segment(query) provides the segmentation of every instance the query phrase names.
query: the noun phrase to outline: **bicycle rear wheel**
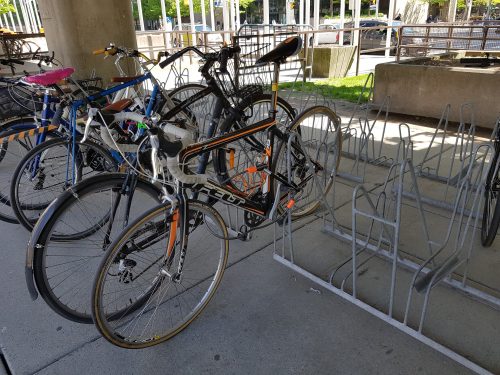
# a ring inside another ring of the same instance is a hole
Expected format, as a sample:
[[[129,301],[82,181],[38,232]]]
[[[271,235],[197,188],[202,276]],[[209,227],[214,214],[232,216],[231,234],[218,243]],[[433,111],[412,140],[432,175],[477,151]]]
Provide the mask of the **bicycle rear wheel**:
[[[290,178],[292,183],[301,189],[294,199],[295,203],[292,209],[292,218],[296,219],[313,213],[320,205],[323,197],[327,197],[333,184],[334,177],[340,164],[342,141],[340,123],[340,119],[329,107],[319,106],[314,106],[300,113],[290,126],[287,132],[288,138],[294,134],[295,138],[291,143],[291,149],[288,153],[288,144],[286,140],[280,143],[274,159],[273,172],[282,176],[286,179]],[[286,208],[279,206],[281,212]],[[290,169],[287,167],[290,161]]]
[[[75,150],[75,161],[73,161],[72,140],[68,138],[56,138],[45,142],[32,149],[20,162],[13,175],[10,190],[10,199],[12,208],[19,222],[27,229],[31,231],[34,225],[45,208],[72,184],[73,172],[77,175],[75,180],[79,181],[99,173],[116,171],[117,163],[106,149],[90,140],[83,143],[77,142],[77,150]]]
[[[500,145],[495,145],[495,153],[490,165],[488,172],[484,195],[485,202],[484,203],[481,231],[481,241],[483,246],[487,247],[491,246],[496,236],[500,223],[500,201],[499,197],[500,191],[500,179],[499,172],[497,169],[498,158]]]
[[[96,277],[92,298],[94,322],[102,335],[110,342],[121,347],[134,349],[152,346],[167,340],[186,328],[201,312],[212,298],[221,281],[227,263],[228,251],[227,230],[221,217],[213,208],[202,202],[189,201],[186,212],[189,220],[186,236],[182,236],[176,222],[183,223],[182,213],[171,214],[171,206],[162,205],[149,211],[124,230],[110,247]],[[183,246],[187,246],[184,259],[180,254]],[[183,264],[182,272],[178,273],[179,264]]]
[[[123,173],[111,173],[91,177],[72,187],[57,198],[43,214],[34,229],[30,243],[38,245],[34,250],[33,265],[34,277],[39,293],[54,311],[67,319],[81,323],[92,323],[90,300],[90,295],[95,274],[108,246],[125,227],[149,208],[157,206],[161,201],[162,191],[143,179],[130,180],[131,176]]]

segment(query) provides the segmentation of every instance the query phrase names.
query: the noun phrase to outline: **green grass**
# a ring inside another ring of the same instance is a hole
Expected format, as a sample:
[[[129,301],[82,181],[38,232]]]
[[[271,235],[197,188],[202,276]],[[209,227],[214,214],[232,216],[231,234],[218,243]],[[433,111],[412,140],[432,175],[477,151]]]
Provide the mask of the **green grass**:
[[[309,92],[313,92],[318,93],[327,98],[334,99],[340,99],[352,102],[357,102],[364,86],[368,75],[366,74],[357,76],[341,78],[332,78],[311,82],[282,83],[279,87],[283,89],[292,89],[296,91]],[[363,94],[361,102],[367,102],[368,98],[369,90],[366,90]]]

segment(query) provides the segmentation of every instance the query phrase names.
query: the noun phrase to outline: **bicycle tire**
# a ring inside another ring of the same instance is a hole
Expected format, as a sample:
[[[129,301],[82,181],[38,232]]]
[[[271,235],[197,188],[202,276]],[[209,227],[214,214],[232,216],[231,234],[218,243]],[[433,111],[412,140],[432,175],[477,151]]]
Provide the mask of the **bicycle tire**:
[[[1,151],[0,152],[1,157],[0,162],[0,176],[2,177],[0,180],[0,220],[10,223],[19,223],[11,207],[10,194],[10,186],[13,173],[16,169],[19,162],[33,147],[35,142],[32,135],[24,134],[22,138],[16,136],[28,129],[33,129],[30,127],[15,128],[0,133],[0,137],[8,140],[0,146]],[[46,136],[51,137],[56,135],[55,133],[51,132]],[[12,137],[15,139],[8,139]]]
[[[236,181],[236,177],[240,177],[242,172],[248,167],[255,164],[254,156],[251,152],[244,148],[243,142],[238,142],[239,149],[228,146],[222,149],[217,149],[213,151],[214,168],[218,179],[220,183],[228,186],[233,189],[250,195],[256,191],[254,187],[250,188],[244,180]],[[286,101],[278,96],[278,109],[277,120],[280,128],[287,128],[296,116],[295,109]],[[268,103],[272,106],[272,95],[268,94],[261,94],[242,101],[238,107],[243,111],[247,111],[257,104]],[[233,131],[236,123],[233,116],[228,116],[222,123],[220,127],[220,134],[224,134]],[[251,124],[258,121],[252,113],[252,120],[248,122]],[[261,155],[263,150],[255,149],[256,153]],[[269,112],[267,111],[261,120],[268,117]],[[260,134],[261,138],[267,136],[267,132]],[[247,144],[248,147],[252,148],[252,144]],[[259,185],[258,180],[254,185]],[[265,144],[263,138],[261,143]],[[233,163],[231,160],[237,160]]]
[[[495,153],[490,165],[488,172],[484,195],[485,201],[483,210],[481,230],[481,242],[484,247],[490,247],[495,239],[500,223],[500,201],[499,197],[500,189],[500,176],[498,176],[498,170],[496,176],[494,176],[495,171],[498,161],[500,145],[495,145]],[[491,215],[491,209],[494,205],[493,215]],[[495,200],[494,204],[490,203]]]
[[[72,142],[70,138],[55,138],[42,143],[30,150],[19,163],[13,175],[10,190],[10,202],[17,219],[27,230],[31,231],[43,210],[68,187],[67,174],[71,177],[71,172],[67,171],[73,163],[67,155]],[[110,154],[107,149],[94,142],[88,140],[83,143],[77,142],[79,149],[75,163],[76,179],[80,181],[91,173],[108,172],[116,171],[117,164]],[[62,158],[70,161],[66,162],[61,159],[62,170],[59,174],[54,172],[55,167],[49,176],[52,185],[47,186],[54,189],[49,190],[49,196],[45,201],[27,203],[27,199],[32,192],[47,190],[43,188],[46,183],[47,174],[44,170],[46,166],[37,168],[36,176],[31,177],[38,179],[34,185],[29,178],[26,178],[27,185],[31,189],[21,189],[21,180],[36,158],[44,158],[41,164],[48,160],[55,160],[57,165],[58,156],[50,157],[49,151],[57,156],[56,147],[62,150]],[[85,155],[81,150],[85,146]],[[90,160],[85,160],[86,156]],[[31,216],[27,213],[31,211]]]
[[[314,106],[304,111],[296,117],[288,129],[288,132],[299,132],[299,136],[305,145],[319,145],[319,149],[315,150],[309,157],[312,161],[318,162],[322,171],[327,169],[327,173],[319,176],[317,171],[310,177],[302,175],[309,168],[306,164],[307,157],[299,158],[298,153],[305,152],[297,142],[294,146],[292,172],[292,177],[294,183],[299,186],[304,185],[304,179],[307,186],[313,186],[309,189],[315,190],[315,195],[309,204],[304,205],[305,196],[304,195],[305,187],[303,187],[300,197],[294,197],[295,204],[291,210],[292,219],[297,219],[309,215],[315,211],[321,203],[322,195],[327,195],[333,185],[334,176],[339,166],[341,157],[342,141],[340,125],[340,118],[330,108],[323,106]],[[272,168],[273,173],[280,173],[286,177],[288,173],[286,163],[286,158],[287,142],[281,142],[278,147]],[[319,127],[317,126],[315,116],[326,116],[327,124],[322,119]],[[328,160],[323,163],[319,163],[317,159],[321,156]],[[319,139],[303,139],[310,135],[316,137],[319,135]],[[282,213],[284,210],[283,205],[279,205],[278,208]],[[319,187],[314,187],[318,182],[322,185]],[[308,184],[309,180],[313,184]],[[276,169],[280,168],[281,172]],[[329,133],[333,130],[333,134]],[[324,151],[326,147],[327,152]]]
[[[173,222],[169,205],[161,205],[148,211],[122,232],[109,249],[96,276],[92,296],[92,311],[96,327],[106,340],[122,348],[137,349],[152,346],[168,340],[186,328],[205,308],[214,295],[221,281],[228,260],[228,249],[227,230],[219,213],[207,204],[197,201],[189,201],[189,208],[186,212],[192,219],[188,220],[193,230],[181,239],[181,243],[189,238],[188,245],[198,240],[201,247],[193,247],[186,252],[183,271],[179,278],[172,282],[176,274],[168,275],[168,271],[175,270],[178,265],[180,253],[177,248],[180,240],[174,240],[173,262],[168,265],[163,261],[160,269],[155,263],[164,260],[166,247],[161,246],[153,256],[153,265],[147,262],[149,254],[136,245],[136,249],[127,250],[127,255],[122,251],[130,239],[139,240],[138,234],[148,234],[142,228],[148,222],[152,228],[165,228],[165,232],[160,234],[169,242],[168,234],[171,227],[165,224]],[[139,291],[135,294],[123,295],[119,302],[117,297],[113,302],[113,306],[117,306],[121,302],[125,304],[119,311],[126,311],[126,304],[135,311],[118,317],[106,305],[106,298],[114,298],[108,290],[111,286],[117,289],[122,283],[127,290],[136,290],[129,285],[141,278],[141,285],[147,286],[145,292]],[[204,254],[198,254],[197,250],[211,248],[211,238],[219,242],[220,248]],[[126,332],[132,321],[135,328],[144,322],[145,327],[140,326],[141,335],[136,337],[130,332]],[[213,237],[201,232],[202,224],[213,225],[208,231]],[[118,257],[122,257],[118,263],[123,268],[116,273],[112,270]],[[217,267],[212,271],[206,268],[212,260]],[[140,252],[141,258],[133,258],[134,252]],[[134,270],[145,262],[143,271]],[[201,255],[210,256],[214,259],[201,259]],[[137,293],[137,302],[132,300]],[[167,292],[173,292],[172,296],[167,296]],[[159,329],[160,324],[168,325]],[[217,235],[213,235],[213,230],[217,230]],[[160,271],[168,267],[164,274]],[[154,223],[155,218],[159,219],[158,223]],[[156,319],[160,315],[165,319]],[[142,281],[143,276],[148,280]],[[194,302],[191,307],[191,298]],[[150,271],[150,275],[145,274]]]
[[[111,192],[110,197],[118,192],[113,189],[122,188],[127,175],[123,173],[110,173],[91,177],[72,187],[57,198],[43,214],[34,229],[30,243],[38,244],[34,250],[33,265],[34,279],[39,293],[51,309],[65,318],[80,323],[92,324],[90,296],[94,275],[100,259],[106,253],[95,244],[101,237],[104,245],[108,242],[104,240],[108,227],[93,228],[97,209],[99,216],[107,215],[107,210],[111,210],[106,192]],[[144,199],[151,199],[151,205],[155,207],[161,202],[162,191],[152,184],[142,179],[138,179],[134,188],[131,207],[121,206],[126,211],[120,211],[113,222],[114,227],[110,241],[123,227],[126,218],[119,213],[126,213],[133,219],[136,210],[138,216],[144,212],[145,204]],[[65,228],[72,230],[76,227],[74,223],[80,221],[84,226],[87,233],[91,232],[93,236],[82,236],[80,230],[77,236],[61,236],[60,231]],[[77,268],[73,267],[76,256],[81,257]],[[60,291],[73,291],[63,299]],[[88,305],[75,305],[74,300],[82,301]],[[68,253],[67,257],[63,256],[64,251]],[[119,191],[123,195],[128,193]]]

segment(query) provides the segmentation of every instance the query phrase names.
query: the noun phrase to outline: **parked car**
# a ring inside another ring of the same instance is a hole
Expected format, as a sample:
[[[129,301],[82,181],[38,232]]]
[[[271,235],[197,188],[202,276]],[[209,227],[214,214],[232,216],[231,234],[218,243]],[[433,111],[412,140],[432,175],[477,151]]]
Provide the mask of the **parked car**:
[[[313,39],[316,38],[317,44],[338,44],[339,40],[339,32],[334,30],[336,30],[339,28],[339,24],[323,24],[319,26],[318,30],[322,31],[331,30],[331,32],[326,32],[316,33],[315,36],[310,38],[310,44],[313,44]]]
[[[362,30],[360,38],[360,46],[361,50],[384,48],[386,45],[386,38],[387,28],[376,29]],[[360,28],[373,28],[379,26],[388,26],[387,22],[376,20],[360,20]],[[391,47],[396,48],[398,38],[397,31],[397,26],[401,25],[403,22],[394,20],[392,24],[395,27],[391,29]],[[344,44],[351,44],[351,32],[344,32]],[[345,28],[353,28],[353,22],[345,23]]]
[[[191,36],[188,37],[188,31],[191,32],[191,24],[183,24],[182,33],[177,34],[175,31],[179,31],[179,27],[175,26],[173,30],[173,47],[184,47],[188,46],[188,41],[191,41]],[[217,33],[207,34],[206,38],[207,44],[212,46],[216,46],[224,42],[221,34]],[[207,25],[203,26],[202,24],[195,24],[195,32],[199,33],[204,32],[211,32],[213,31],[211,27]],[[197,34],[197,45],[201,46],[205,44],[205,38],[204,34]]]

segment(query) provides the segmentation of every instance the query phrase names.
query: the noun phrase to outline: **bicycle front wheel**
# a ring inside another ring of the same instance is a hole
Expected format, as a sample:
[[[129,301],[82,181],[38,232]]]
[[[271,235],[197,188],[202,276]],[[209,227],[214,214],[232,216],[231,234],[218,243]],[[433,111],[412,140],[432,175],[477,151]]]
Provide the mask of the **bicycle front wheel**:
[[[487,247],[491,246],[496,236],[498,228],[500,224],[500,201],[499,197],[500,191],[500,179],[499,172],[496,167],[498,162],[498,150],[495,150],[495,154],[490,164],[485,188],[484,197],[485,198],[483,212],[481,231],[481,241],[483,246]]]
[[[288,137],[294,136],[291,142],[284,141],[279,144],[273,165],[273,172],[282,176],[293,183],[299,190],[298,195],[294,196],[295,204],[292,209],[292,218],[296,219],[311,214],[320,206],[322,199],[326,198],[333,184],[334,177],[337,171],[340,162],[342,141],[341,137],[340,118],[328,107],[316,106],[303,111],[292,123],[286,133]],[[285,207],[279,206],[282,212]],[[290,149],[287,147],[290,142]]]
[[[92,323],[90,300],[93,280],[101,260],[108,246],[129,223],[139,217],[149,208],[156,207],[161,201],[162,191],[143,179],[132,179],[131,175],[124,173],[110,173],[91,177],[72,187],[57,198],[43,214],[34,229],[30,243],[37,244],[33,258],[33,272],[38,291],[45,301],[54,311],[67,319],[81,323]]]
[[[172,213],[170,205],[161,205],[147,212],[121,233],[110,247],[95,279],[92,301],[92,311],[95,324],[102,335],[110,342],[121,347],[135,349],[153,346],[169,339],[184,329],[201,313],[213,296],[220,283],[227,263],[228,253],[227,231],[222,219],[216,210],[204,203],[196,201],[189,201],[186,213],[188,215],[186,235],[182,236],[179,223],[183,222],[183,214],[176,212]]]

